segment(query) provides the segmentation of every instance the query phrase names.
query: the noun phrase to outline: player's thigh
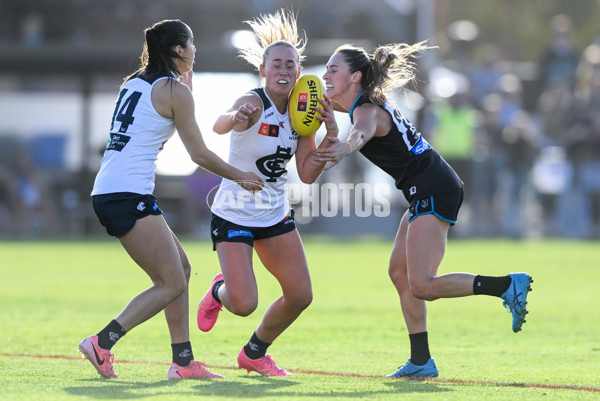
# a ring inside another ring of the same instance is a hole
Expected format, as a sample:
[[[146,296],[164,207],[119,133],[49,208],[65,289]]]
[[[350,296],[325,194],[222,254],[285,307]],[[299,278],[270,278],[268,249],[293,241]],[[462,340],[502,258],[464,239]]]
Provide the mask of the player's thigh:
[[[440,219],[432,214],[419,216],[409,224],[407,231],[406,246],[406,255],[408,275],[411,282],[424,282],[437,275],[437,271],[445,253],[449,223]]]
[[[131,230],[126,234],[119,238],[122,245],[135,262],[146,272],[153,282],[158,282],[169,285],[185,282],[185,277],[183,269],[181,256],[177,246],[173,238],[172,233],[162,215],[150,215],[137,220]]]
[[[390,277],[396,286],[407,286],[407,270],[406,247],[407,242],[406,241],[409,216],[407,211],[402,218],[395,238],[389,264],[389,273]]]
[[[227,291],[230,297],[237,295],[245,297],[249,299],[257,300],[257,285],[252,263],[253,249],[250,245],[240,242],[220,242],[215,245]]]
[[[274,275],[279,282],[285,294],[295,294],[302,295],[312,294],[310,276],[306,257],[301,239],[297,230],[294,230],[284,234],[268,238],[254,241],[254,246],[261,261],[270,273]]]

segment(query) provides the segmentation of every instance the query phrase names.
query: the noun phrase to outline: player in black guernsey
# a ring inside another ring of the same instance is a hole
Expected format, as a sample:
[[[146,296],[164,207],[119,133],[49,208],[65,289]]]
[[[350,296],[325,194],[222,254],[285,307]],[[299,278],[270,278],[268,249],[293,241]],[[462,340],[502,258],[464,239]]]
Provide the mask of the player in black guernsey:
[[[513,316],[512,330],[517,333],[525,321],[527,295],[530,290],[531,277],[525,273],[513,273],[500,277],[483,276],[466,273],[451,273],[438,276],[438,269],[445,252],[448,229],[455,224],[463,197],[463,183],[453,170],[412,125],[386,98],[385,92],[401,87],[414,78],[415,69],[414,58],[428,47],[421,42],[413,45],[395,44],[378,47],[371,56],[363,49],[348,45],[340,46],[330,58],[324,76],[327,99],[333,100],[334,110],[349,113],[353,125],[346,142],[334,137],[326,138],[332,145],[318,149],[313,153],[317,162],[330,162],[329,169],[350,153],[359,151],[369,160],[394,178],[397,188],[402,190],[410,205],[400,223],[390,260],[389,275],[399,294],[411,345],[411,358],[389,377],[437,377],[439,372],[429,351],[426,317],[426,302],[438,299],[482,294],[500,297]]]

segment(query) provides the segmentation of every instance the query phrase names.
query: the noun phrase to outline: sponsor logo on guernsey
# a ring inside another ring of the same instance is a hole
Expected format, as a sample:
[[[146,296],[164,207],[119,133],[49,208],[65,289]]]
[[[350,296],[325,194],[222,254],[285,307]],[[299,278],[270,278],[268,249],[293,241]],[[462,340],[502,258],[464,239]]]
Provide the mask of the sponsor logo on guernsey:
[[[279,125],[262,123],[258,131],[259,134],[265,136],[274,137],[278,137],[279,135]]]
[[[120,152],[127,144],[131,138],[131,137],[128,136],[120,133],[110,133],[110,136],[106,146],[106,150],[113,150],[118,151]]]
[[[240,237],[242,236],[247,237],[253,237],[253,235],[250,231],[246,230],[228,230],[227,236],[229,237],[227,238]]]
[[[431,148],[431,146],[422,136],[419,141],[411,150],[413,154],[418,155],[422,154],[423,153]]]

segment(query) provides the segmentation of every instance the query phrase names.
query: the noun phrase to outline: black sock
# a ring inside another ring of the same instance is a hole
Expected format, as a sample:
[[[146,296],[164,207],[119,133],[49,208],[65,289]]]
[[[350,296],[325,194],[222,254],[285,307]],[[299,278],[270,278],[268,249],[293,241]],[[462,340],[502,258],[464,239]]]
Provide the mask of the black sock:
[[[190,362],[194,359],[191,345],[190,340],[186,342],[182,343],[171,344],[172,350],[172,354],[173,362],[180,366],[188,366]]]
[[[477,275],[474,280],[473,285],[473,293],[476,295],[488,295],[500,297],[509,287],[512,281],[512,280],[509,276],[505,276],[497,277]]]
[[[106,327],[97,334],[98,338],[98,345],[102,348],[109,350],[114,346],[119,339],[123,337],[126,333],[125,329],[115,320],[113,319]]]
[[[224,283],[223,279],[222,281],[217,281],[219,282],[215,283],[212,289],[212,295],[214,299],[221,303],[222,303],[218,296],[218,290]]]
[[[409,334],[409,336],[411,347],[411,362],[416,365],[421,366],[426,364],[431,357],[429,349],[428,338],[428,334],[426,331],[421,333]]]
[[[257,337],[254,332],[250,340],[244,347],[244,351],[247,357],[251,359],[258,359],[266,355],[267,348],[272,344],[264,342]]]

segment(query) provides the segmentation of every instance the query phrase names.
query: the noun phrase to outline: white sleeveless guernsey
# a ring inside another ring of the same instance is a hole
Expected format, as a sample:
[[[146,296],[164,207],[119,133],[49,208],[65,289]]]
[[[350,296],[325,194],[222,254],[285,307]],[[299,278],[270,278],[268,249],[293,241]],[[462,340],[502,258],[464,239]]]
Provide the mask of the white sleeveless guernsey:
[[[96,178],[91,195],[95,195],[119,192],[129,192],[141,194],[152,194],[155,186],[155,173],[157,156],[168,139],[174,134],[175,128],[173,120],[162,117],[155,109],[151,100],[152,89],[157,83],[168,84],[163,81],[169,77],[159,77],[153,80],[145,79],[142,74],[126,82],[119,93],[111,123],[109,139],[101,162],[101,166]]]
[[[242,171],[249,171],[258,174],[265,183],[264,189],[257,193],[251,194],[234,182],[224,178],[217,192],[211,209],[214,214],[233,223],[249,227],[268,227],[278,223],[289,213],[290,209],[286,184],[288,176],[285,168],[296,151],[298,142],[298,134],[291,128],[288,113],[280,114],[262,87],[249,92],[261,97],[263,105],[262,114],[258,122],[248,129],[242,132],[231,131],[230,148],[228,162]]]

